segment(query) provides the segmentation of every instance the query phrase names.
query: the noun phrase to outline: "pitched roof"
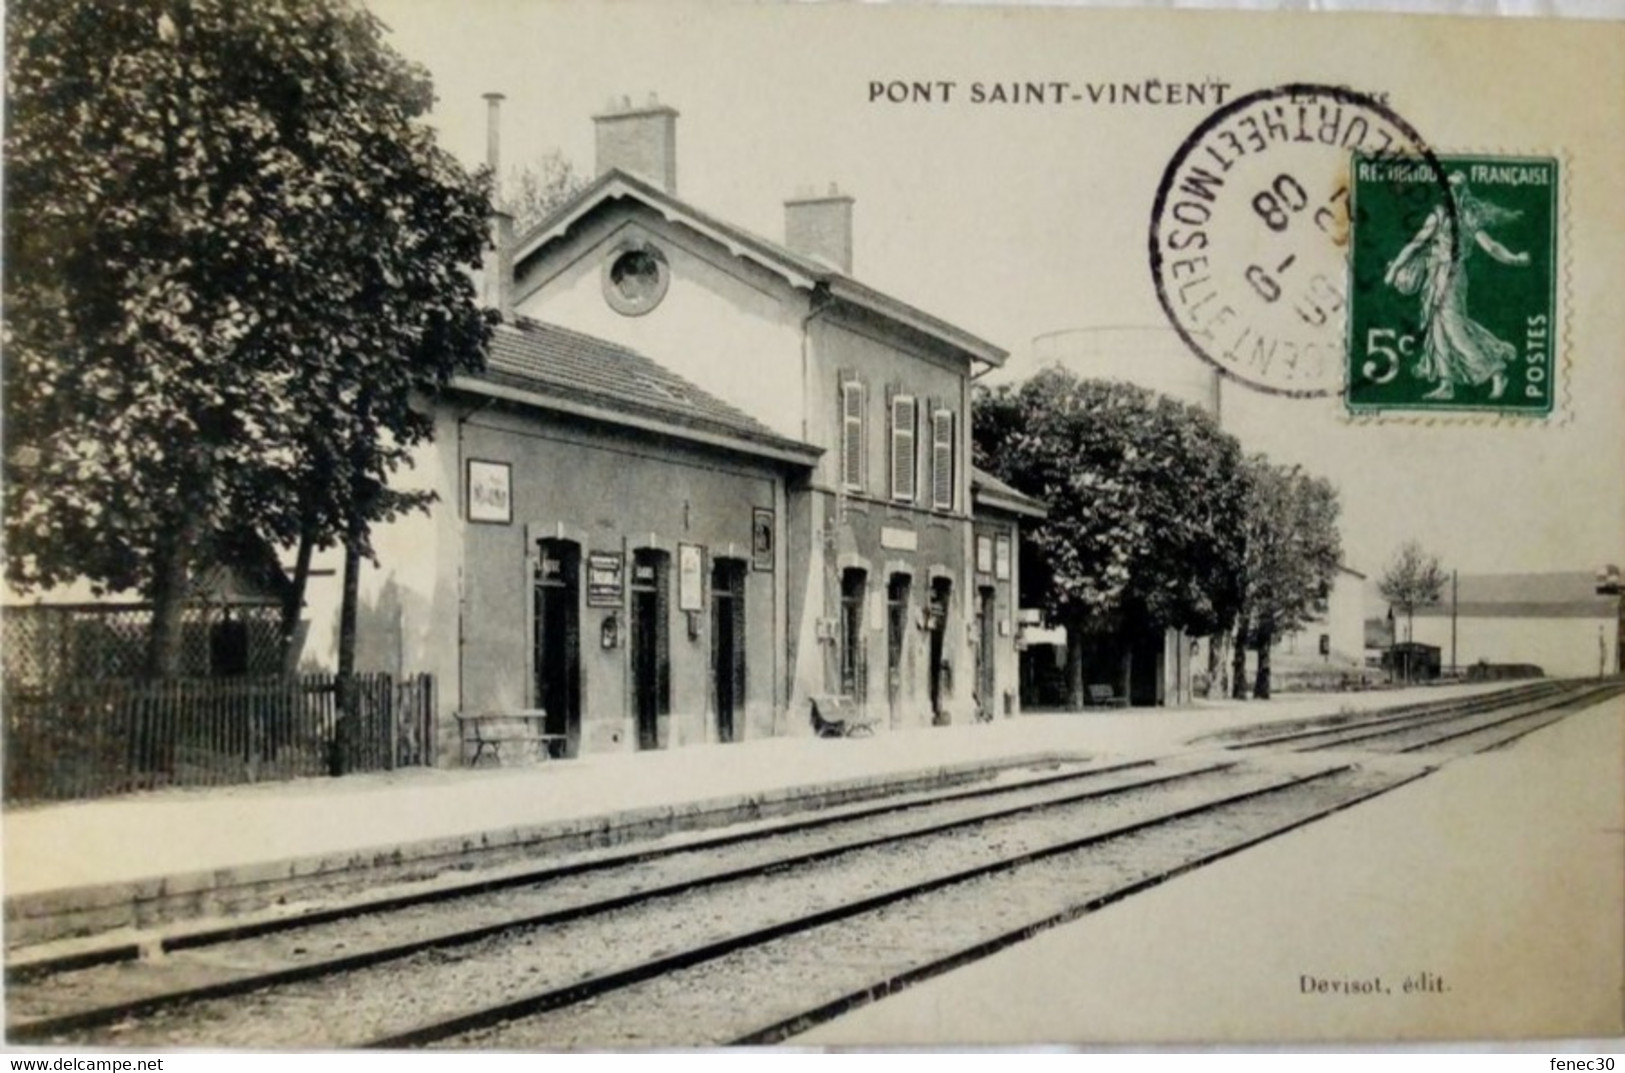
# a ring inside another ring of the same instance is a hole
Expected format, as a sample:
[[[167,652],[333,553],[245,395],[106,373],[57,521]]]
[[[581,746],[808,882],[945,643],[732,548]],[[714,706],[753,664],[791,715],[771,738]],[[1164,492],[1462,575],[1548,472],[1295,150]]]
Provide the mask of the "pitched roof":
[[[1574,618],[1613,618],[1618,612],[1617,597],[1596,594],[1596,578],[1590,572],[1566,572],[1460,575],[1457,580],[1455,605],[1457,615],[1463,617]],[[1448,617],[1451,613],[1451,595],[1447,585],[1439,602],[1416,610],[1417,617]]]
[[[521,316],[495,329],[485,370],[476,376],[460,376],[452,382],[459,388],[577,414],[808,465],[816,461],[822,449],[783,436],[637,351],[603,339]]]
[[[628,196],[644,201],[668,219],[677,219],[722,244],[735,255],[751,259],[786,278],[793,286],[825,289],[831,297],[920,332],[966,354],[969,358],[994,366],[1003,365],[1008,352],[960,328],[864,284],[825,261],[802,254],[707,213],[639,177],[617,169],[610,169],[520,237],[514,245],[515,266],[564,233],[579,219],[603,201]]]
[[[972,467],[972,491],[975,502],[1013,513],[1039,518],[1047,517],[1047,508],[1044,503],[1021,492],[979,467]]]

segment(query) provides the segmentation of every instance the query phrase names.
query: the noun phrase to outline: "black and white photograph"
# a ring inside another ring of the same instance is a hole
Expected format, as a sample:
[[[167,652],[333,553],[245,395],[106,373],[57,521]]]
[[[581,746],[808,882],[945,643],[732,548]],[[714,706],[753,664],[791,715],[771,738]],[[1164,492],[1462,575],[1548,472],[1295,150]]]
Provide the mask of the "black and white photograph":
[[[20,1053],[774,1050],[1527,1046],[1603,1053],[1625,1040],[1625,63],[1625,6],[1470,4],[1419,11],[620,0],[10,0],[5,12],[0,648],[5,1048]]]

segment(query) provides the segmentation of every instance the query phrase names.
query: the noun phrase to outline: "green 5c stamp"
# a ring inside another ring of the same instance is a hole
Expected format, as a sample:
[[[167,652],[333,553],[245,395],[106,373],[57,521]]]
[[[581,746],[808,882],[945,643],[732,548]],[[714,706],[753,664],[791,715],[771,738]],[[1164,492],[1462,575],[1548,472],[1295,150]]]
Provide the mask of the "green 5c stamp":
[[[1512,416],[1541,416],[1553,411],[1557,318],[1556,295],[1559,168],[1556,159],[1442,155],[1432,162],[1414,158],[1356,158],[1353,162],[1347,402],[1352,411],[1410,410],[1487,412]]]

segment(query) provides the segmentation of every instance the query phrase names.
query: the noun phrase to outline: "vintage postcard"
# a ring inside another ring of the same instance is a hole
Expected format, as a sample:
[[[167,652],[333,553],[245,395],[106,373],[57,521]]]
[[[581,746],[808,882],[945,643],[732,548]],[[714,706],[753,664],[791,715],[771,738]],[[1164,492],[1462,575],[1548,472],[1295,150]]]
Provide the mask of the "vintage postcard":
[[[1390,1044],[1625,1037],[1625,242],[1625,21],[962,5],[356,0],[379,24],[301,37],[346,3],[308,0],[269,15],[262,50],[205,0],[112,42],[94,33],[62,57],[83,27],[33,0],[8,13],[5,697],[7,1044],[22,1047],[630,1049],[746,1043],[815,1046]]]

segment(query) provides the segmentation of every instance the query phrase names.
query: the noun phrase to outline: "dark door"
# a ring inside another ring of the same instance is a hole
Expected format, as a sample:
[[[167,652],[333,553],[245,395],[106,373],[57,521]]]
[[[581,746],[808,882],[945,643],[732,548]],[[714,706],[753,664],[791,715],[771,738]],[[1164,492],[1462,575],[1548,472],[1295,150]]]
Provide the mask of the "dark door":
[[[994,657],[996,626],[996,608],[995,591],[991,586],[978,589],[977,604],[977,690],[976,701],[978,718],[986,720],[993,717],[995,710],[995,676]]]
[[[951,671],[945,657],[945,645],[948,615],[951,599],[952,581],[945,578],[936,578],[932,582],[929,612],[930,617],[929,666],[928,670],[931,706],[934,724],[946,724],[945,702],[952,692]]]
[[[745,695],[745,640],[744,597],[745,564],[738,560],[718,559],[712,567],[712,673],[717,737],[720,742],[739,741]]]
[[[649,549],[635,551],[631,586],[632,600],[631,656],[633,704],[639,749],[660,748],[660,720],[669,710],[669,639],[666,610],[667,558],[664,552]]]
[[[894,574],[888,582],[887,655],[887,683],[890,720],[893,728],[898,727],[901,719],[903,668],[903,649],[907,632],[910,579],[907,574]]]
[[[863,608],[866,584],[866,573],[862,570],[848,568],[842,575],[840,650],[840,684],[842,694],[853,698],[860,706],[866,699],[863,632]]]
[[[577,752],[580,730],[579,589],[579,547],[571,542],[548,540],[538,543],[538,559],[534,575],[533,658],[535,704],[546,712],[544,724],[547,733],[565,736],[565,755],[572,756]]]

